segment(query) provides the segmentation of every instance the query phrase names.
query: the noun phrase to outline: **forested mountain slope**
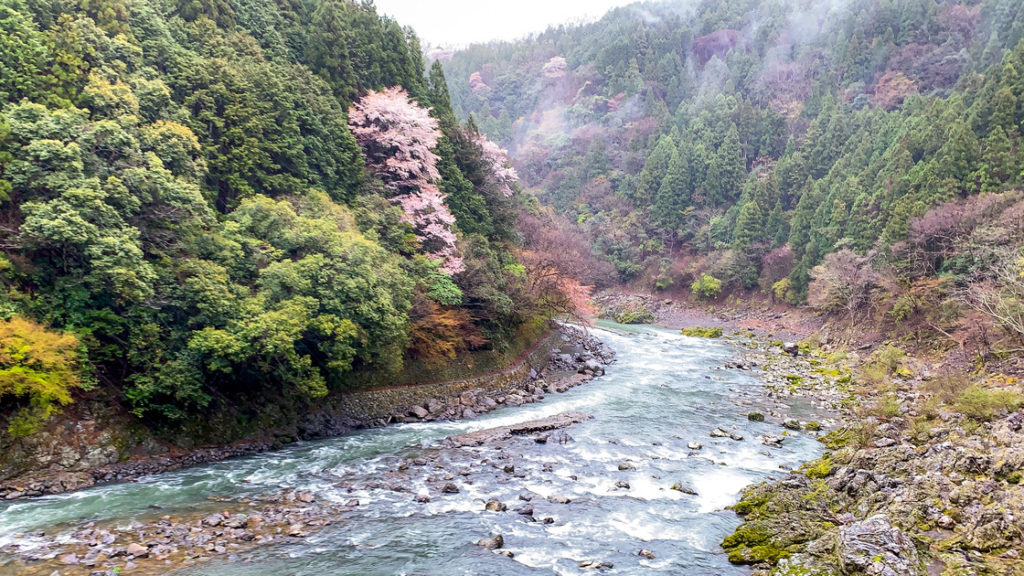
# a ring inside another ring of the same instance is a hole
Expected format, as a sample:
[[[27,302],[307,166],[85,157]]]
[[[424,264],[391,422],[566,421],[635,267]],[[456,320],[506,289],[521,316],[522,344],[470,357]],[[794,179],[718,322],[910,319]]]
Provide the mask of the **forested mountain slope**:
[[[813,277],[836,278],[854,294],[827,294],[824,280],[810,295],[812,303],[826,310],[858,309],[868,301],[863,292],[884,292],[889,303],[904,301],[896,316],[909,314],[920,294],[990,283],[1009,291],[998,296],[1012,302],[1015,288],[996,278],[998,269],[1019,270],[1023,235],[1019,197],[990,197],[1021,185],[1024,157],[1021,137],[1024,101],[1024,4],[1011,0],[890,0],[731,2],[708,0],[699,2],[651,2],[617,9],[593,24],[553,29],[521,42],[472,46],[444,62],[457,114],[473,118],[481,130],[509,147],[526,185],[594,242],[594,252],[616,267],[619,281],[654,289],[680,288],[706,299],[756,288],[794,303],[806,302]],[[955,203],[986,194],[1000,207],[984,212]],[[950,282],[922,291],[917,283],[937,276]],[[925,218],[929,210],[951,202],[938,213]]]
[[[440,67],[427,76],[418,40],[410,29],[376,13],[373,4],[334,0],[236,2],[221,0],[4,0],[0,6],[0,401],[6,440],[31,433],[56,409],[83,395],[111,399],[153,425],[204,424],[212,406],[229,407],[245,416],[250,405],[305,402],[350,386],[359,376],[397,374],[405,362],[444,362],[469,349],[506,349],[522,326],[544,320],[556,298],[537,304],[540,291],[517,259],[515,176],[499,148],[455,121]]]

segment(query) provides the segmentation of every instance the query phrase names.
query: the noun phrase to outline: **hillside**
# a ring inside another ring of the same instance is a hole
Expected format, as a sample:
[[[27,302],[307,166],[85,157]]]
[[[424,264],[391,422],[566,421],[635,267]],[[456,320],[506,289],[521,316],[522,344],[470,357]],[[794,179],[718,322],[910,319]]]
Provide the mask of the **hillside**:
[[[340,0],[280,2],[117,0],[58,2],[11,0],[0,5],[0,427],[3,446],[35,432],[64,407],[83,400],[111,405],[151,430],[184,435],[183,443],[222,442],[259,431],[262,413],[312,407],[324,395],[390,379],[403,381],[403,366],[436,367],[477,351],[513,357],[527,347],[565,300],[556,285],[533,278],[514,226],[524,198],[500,148],[455,120],[441,68],[427,72],[414,31],[376,13],[373,3]]]
[[[1018,2],[995,0],[978,2],[852,0],[848,2],[665,2],[638,4],[612,11],[597,23],[552,29],[523,42],[476,45],[444,62],[456,113],[473,119],[482,131],[508,146],[525,186],[593,243],[594,253],[616,268],[618,282],[649,290],[687,291],[706,299],[754,290],[797,304],[807,302],[812,278],[840,270],[813,272],[831,254],[861,270],[867,260],[892,283],[874,283],[892,302],[913,297],[913,285],[925,276],[952,279],[959,287],[995,278],[997,268],[1014,265],[1022,237],[1018,219],[1004,219],[997,232],[973,240],[997,251],[984,267],[965,265],[963,258],[937,257],[920,233],[958,210],[951,204],[942,216],[925,218],[929,209],[1020,187],[1024,162],[1021,145],[1024,10]],[[858,295],[823,307],[860,308],[868,302]],[[1008,196],[1000,211],[1021,210]]]

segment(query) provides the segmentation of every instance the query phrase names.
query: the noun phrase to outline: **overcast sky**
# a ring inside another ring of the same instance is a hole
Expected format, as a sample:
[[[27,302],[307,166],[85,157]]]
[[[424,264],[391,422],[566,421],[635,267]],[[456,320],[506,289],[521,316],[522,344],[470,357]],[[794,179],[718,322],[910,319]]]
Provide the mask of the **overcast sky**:
[[[379,12],[393,16],[402,26],[412,26],[424,44],[464,46],[470,43],[498,39],[508,40],[522,37],[530,33],[543,31],[550,25],[554,25],[599,17],[613,7],[631,3],[637,0],[507,0],[499,2],[488,0],[374,0]]]

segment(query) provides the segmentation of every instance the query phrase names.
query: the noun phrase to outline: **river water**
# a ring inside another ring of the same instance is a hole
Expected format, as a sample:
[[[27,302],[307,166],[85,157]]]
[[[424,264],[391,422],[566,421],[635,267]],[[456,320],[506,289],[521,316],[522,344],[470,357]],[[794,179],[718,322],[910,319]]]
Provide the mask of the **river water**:
[[[286,490],[310,491],[321,501],[360,501],[344,518],[305,539],[262,546],[242,554],[167,573],[183,576],[332,575],[521,575],[594,573],[578,566],[586,560],[612,563],[603,574],[749,575],[746,567],[730,565],[718,545],[740,523],[728,509],[744,486],[779,474],[821,454],[822,448],[810,433],[794,433],[779,447],[766,447],[757,435],[781,433],[778,423],[747,421],[747,412],[778,409],[765,398],[755,372],[721,369],[739,350],[728,341],[691,338],[658,328],[605,326],[593,330],[619,354],[604,376],[562,394],[550,394],[540,403],[498,410],[472,421],[397,425],[294,446],[278,451],[151,477],[133,483],[100,487],[62,495],[0,505],[0,547],[34,530],[65,531],[88,521],[126,525],[167,514],[194,514],[209,508],[211,498],[237,499]],[[583,411],[594,418],[566,429],[573,441],[541,444],[526,436],[497,447],[445,448],[440,443],[446,436],[544,417],[568,411]],[[407,491],[381,488],[394,478],[398,464],[417,458],[429,459],[429,466],[411,467],[401,475]],[[501,533],[512,559],[473,544],[477,539]],[[458,494],[437,494],[436,483],[442,475],[460,487]],[[535,521],[512,510],[531,492]],[[708,436],[718,426],[742,435],[743,441]],[[509,505],[508,512],[485,511],[483,504],[493,497]],[[799,418],[816,419],[806,409],[794,405],[789,413]],[[696,496],[670,489],[676,482],[695,490]],[[430,492],[430,503],[415,502],[414,494]],[[687,442],[701,442],[702,450],[688,450]],[[549,502],[552,496],[568,498],[570,503]],[[644,548],[653,558],[637,555]]]

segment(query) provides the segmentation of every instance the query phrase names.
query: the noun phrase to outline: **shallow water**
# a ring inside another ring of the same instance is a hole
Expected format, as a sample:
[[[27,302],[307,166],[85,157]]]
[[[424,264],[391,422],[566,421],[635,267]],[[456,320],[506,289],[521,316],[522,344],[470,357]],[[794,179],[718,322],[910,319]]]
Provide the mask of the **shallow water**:
[[[168,514],[186,514],[210,508],[210,498],[241,498],[293,489],[314,492],[319,500],[360,501],[348,517],[299,542],[264,546],[238,556],[172,572],[178,576],[321,575],[385,575],[580,574],[579,562],[589,559],[614,563],[604,574],[669,574],[704,575],[749,574],[749,568],[730,565],[717,544],[740,523],[728,509],[744,486],[783,473],[779,465],[794,466],[820,455],[820,445],[806,432],[787,437],[782,447],[765,447],[756,436],[781,433],[778,424],[749,422],[745,415],[752,410],[766,411],[760,384],[753,373],[719,368],[737,352],[727,341],[690,338],[657,328],[608,326],[594,330],[619,354],[606,376],[536,404],[498,410],[472,421],[398,425],[290,447],[284,450],[151,477],[135,483],[99,487],[69,494],[0,505],[0,547],[33,530],[61,531],[88,521],[122,524]],[[573,442],[540,444],[522,437],[500,447],[442,448],[439,442],[447,436],[566,412],[582,410],[594,418],[566,429]],[[381,489],[377,481],[393,480],[398,463],[429,454],[431,465],[403,473],[409,492]],[[473,545],[477,538],[501,533],[514,560]],[[536,522],[512,511],[527,490],[540,496],[532,502],[535,518],[553,518],[552,523]],[[459,494],[437,494],[435,481],[444,473],[454,473]],[[719,425],[745,436],[743,441],[708,436]],[[485,512],[484,501],[494,497],[509,505],[509,512]],[[696,497],[669,489],[676,481],[697,491]],[[414,494],[431,491],[431,503],[415,503]],[[799,405],[791,413],[806,420],[815,418]],[[546,496],[570,497],[570,504],[549,503]],[[703,451],[688,450],[688,441],[703,443]],[[637,556],[640,549],[653,551],[654,560]],[[515,475],[501,470],[513,462]],[[618,481],[628,482],[629,489],[615,488]],[[636,469],[619,471],[625,461]]]

